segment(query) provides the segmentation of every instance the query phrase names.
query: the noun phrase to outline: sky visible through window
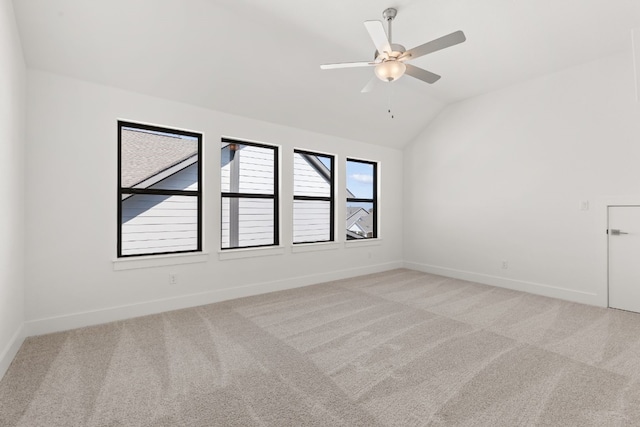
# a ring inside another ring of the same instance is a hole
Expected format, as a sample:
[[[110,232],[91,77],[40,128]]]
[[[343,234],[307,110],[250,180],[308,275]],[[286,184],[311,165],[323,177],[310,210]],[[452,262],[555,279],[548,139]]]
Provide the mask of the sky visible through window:
[[[315,157],[319,160],[329,169],[331,169],[331,158],[320,155],[316,155]]]
[[[366,198],[370,199],[373,198],[373,165],[364,163],[348,161],[347,164],[347,169],[346,173],[347,177],[347,187],[353,194],[355,198]]]
[[[347,179],[347,189],[352,193],[355,198],[359,198],[372,199],[374,190],[373,185],[373,165],[366,163],[347,161],[347,167],[346,171]],[[361,207],[368,211],[372,207],[371,203],[359,202],[348,202],[348,206],[353,207]]]

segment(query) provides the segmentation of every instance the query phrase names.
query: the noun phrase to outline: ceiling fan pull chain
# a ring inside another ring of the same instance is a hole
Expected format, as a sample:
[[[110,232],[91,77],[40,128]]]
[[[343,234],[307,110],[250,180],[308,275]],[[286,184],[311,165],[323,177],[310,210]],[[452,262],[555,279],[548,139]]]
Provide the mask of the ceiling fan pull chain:
[[[388,106],[388,112],[392,120],[393,118],[394,120],[394,115],[392,111],[392,103],[393,89],[392,85],[388,85],[389,87]]]

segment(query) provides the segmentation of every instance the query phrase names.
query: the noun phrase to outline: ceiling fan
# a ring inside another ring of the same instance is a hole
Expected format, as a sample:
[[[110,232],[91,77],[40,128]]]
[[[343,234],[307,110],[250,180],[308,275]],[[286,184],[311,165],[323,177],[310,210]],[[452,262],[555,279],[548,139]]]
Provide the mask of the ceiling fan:
[[[375,74],[381,81],[392,82],[406,74],[430,84],[434,83],[442,77],[431,72],[407,63],[411,60],[464,42],[466,38],[462,31],[457,31],[413,48],[407,51],[403,45],[392,43],[392,22],[398,13],[396,8],[388,8],[383,11],[383,18],[388,22],[388,38],[381,21],[376,20],[363,22],[376,48],[373,61],[326,64],[320,65],[321,69],[330,69],[375,66]],[[370,92],[377,78],[373,77],[369,83],[363,88],[361,92]]]

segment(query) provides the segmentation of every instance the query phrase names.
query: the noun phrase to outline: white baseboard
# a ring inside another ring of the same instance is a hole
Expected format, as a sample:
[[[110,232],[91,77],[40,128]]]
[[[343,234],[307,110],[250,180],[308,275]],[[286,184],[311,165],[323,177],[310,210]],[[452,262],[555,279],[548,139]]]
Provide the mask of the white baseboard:
[[[472,272],[412,262],[404,261],[405,268],[428,273],[500,287],[544,296],[566,300],[579,303],[605,307],[608,305],[601,295],[543,284]]]
[[[403,261],[396,261],[387,263],[306,276],[302,276],[274,281],[216,290],[206,292],[144,302],[52,317],[32,320],[25,322],[26,336],[33,336],[62,331],[120,320],[219,302],[227,300],[283,290],[307,286],[320,283],[390,270],[403,267]]]
[[[26,337],[24,324],[22,324],[14,334],[0,354],[0,380],[3,378],[10,365],[17,353],[20,348]]]

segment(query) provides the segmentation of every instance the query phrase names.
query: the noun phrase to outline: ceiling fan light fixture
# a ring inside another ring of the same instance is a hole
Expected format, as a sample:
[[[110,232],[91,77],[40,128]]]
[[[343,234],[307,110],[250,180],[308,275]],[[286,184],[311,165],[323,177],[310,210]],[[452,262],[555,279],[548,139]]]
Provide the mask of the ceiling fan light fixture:
[[[378,78],[383,81],[387,82],[391,82],[403,76],[406,70],[406,66],[403,62],[395,60],[387,60],[375,66],[375,73]]]

